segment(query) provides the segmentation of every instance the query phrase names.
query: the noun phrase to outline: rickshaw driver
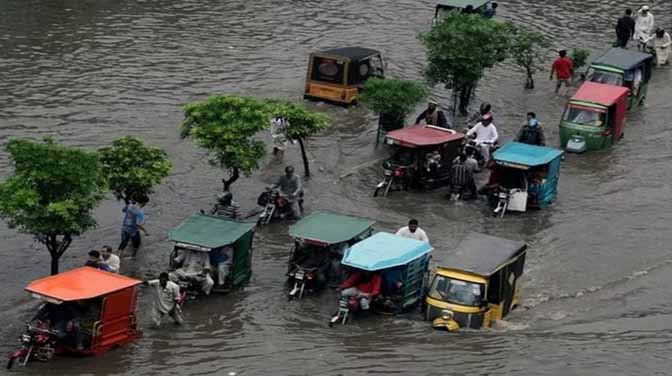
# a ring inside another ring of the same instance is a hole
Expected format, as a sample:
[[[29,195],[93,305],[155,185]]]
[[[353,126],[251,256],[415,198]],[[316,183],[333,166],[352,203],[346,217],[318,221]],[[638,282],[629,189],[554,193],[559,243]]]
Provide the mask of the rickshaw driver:
[[[473,137],[475,134],[475,141],[480,150],[485,161],[490,160],[490,149],[498,140],[498,133],[496,127],[493,122],[493,118],[491,113],[486,113],[481,117],[481,121],[469,130],[466,135],[468,137]]]
[[[209,295],[214,285],[214,281],[210,274],[211,266],[209,252],[195,251],[187,249],[181,249],[178,255],[174,260],[176,264],[182,264],[182,266],[169,274],[172,281],[180,280],[193,281],[200,283],[202,291],[207,295]]]
[[[285,169],[285,174],[278,178],[275,184],[271,186],[272,189],[279,188],[282,194],[286,196],[295,219],[301,219],[301,212],[299,202],[303,193],[303,186],[300,177],[294,174],[294,168],[288,165]]]
[[[77,350],[83,350],[83,335],[80,330],[80,324],[82,313],[82,301],[76,302],[65,302],[57,305],[51,303],[47,303],[41,307],[35,316],[31,320],[31,322],[37,321],[48,322],[49,328],[57,338],[65,343],[75,346]]]
[[[382,278],[380,273],[361,270],[356,270],[348,279],[341,284],[340,288],[342,297],[354,297],[358,300],[360,308],[365,311],[369,310],[371,301],[380,294],[382,282]]]

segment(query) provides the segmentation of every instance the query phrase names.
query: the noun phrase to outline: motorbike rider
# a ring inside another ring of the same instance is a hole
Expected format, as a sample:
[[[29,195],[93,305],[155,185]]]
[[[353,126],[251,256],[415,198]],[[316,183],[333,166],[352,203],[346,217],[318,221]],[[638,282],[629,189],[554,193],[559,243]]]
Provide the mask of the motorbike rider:
[[[217,202],[214,206],[210,213],[212,215],[231,218],[232,219],[238,219],[241,217],[240,212],[240,208],[238,204],[233,200],[233,196],[231,192],[225,191],[217,196]]]
[[[348,279],[341,284],[341,297],[348,298],[352,297],[358,300],[359,306],[363,311],[369,311],[371,301],[380,294],[382,282],[382,278],[380,274],[376,272],[367,271],[357,269],[359,270],[354,271]]]
[[[300,177],[294,173],[294,168],[288,165],[285,169],[285,174],[278,178],[275,184],[271,185],[271,189],[279,188],[282,195],[286,196],[290,206],[294,219],[300,219],[302,210],[301,209],[300,201],[303,195],[303,186]]]
[[[57,338],[67,344],[74,345],[77,350],[83,350],[83,336],[80,330],[80,322],[81,314],[78,302],[66,302],[59,304],[47,303],[41,307],[36,315],[31,320],[31,322],[39,321],[44,322],[48,322],[49,328]]]
[[[437,109],[437,101],[430,101],[426,110],[421,113],[417,118],[415,124],[420,124],[424,120],[427,124],[449,129],[451,128],[450,124],[449,124],[443,111]]]
[[[481,121],[478,123],[467,132],[467,137],[471,137],[475,136],[475,141],[485,161],[488,161],[490,157],[490,148],[498,142],[498,133],[496,127],[493,122],[493,117],[491,113],[486,113],[481,117]]]
[[[527,122],[519,131],[516,137],[516,141],[527,144],[541,146],[545,146],[545,137],[541,126],[538,121],[534,112],[527,112]]]

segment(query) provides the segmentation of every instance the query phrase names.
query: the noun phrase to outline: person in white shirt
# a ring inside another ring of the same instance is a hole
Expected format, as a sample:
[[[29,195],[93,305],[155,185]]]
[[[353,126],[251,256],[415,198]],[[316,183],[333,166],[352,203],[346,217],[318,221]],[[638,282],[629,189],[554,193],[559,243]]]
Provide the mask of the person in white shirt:
[[[475,135],[475,141],[481,152],[481,154],[486,162],[490,159],[490,147],[498,141],[498,133],[496,127],[493,123],[492,115],[491,113],[487,113],[482,116],[481,122],[478,123],[467,132],[467,137],[471,137]]]
[[[635,22],[635,30],[633,38],[634,39],[639,42],[637,47],[640,49],[645,49],[647,45],[652,39],[655,28],[655,22],[653,14],[650,11],[649,7],[645,5],[638,12],[638,16]]]
[[[144,286],[145,285],[154,287],[155,293],[154,300],[151,313],[151,317],[155,327],[157,328],[160,326],[163,316],[168,315],[172,317],[175,324],[179,325],[183,323],[183,320],[179,303],[180,299],[180,287],[175,283],[169,280],[169,274],[164,272],[160,274],[159,279],[148,281],[143,281]]]
[[[112,253],[112,246],[106,245],[101,248],[100,254],[101,252],[101,262],[107,265],[110,271],[114,273],[119,273],[120,267],[120,257]]]
[[[429,239],[424,231],[418,227],[418,222],[416,219],[412,219],[408,222],[408,226],[401,227],[396,233],[396,235],[404,237],[418,240],[423,241],[429,243]]]
[[[174,271],[170,273],[170,279],[174,281],[182,280],[185,281],[194,281],[200,284],[202,291],[207,295],[209,295],[214,285],[214,281],[210,273],[211,267],[209,253],[202,251],[195,251],[187,249],[180,249],[177,256],[174,260],[175,264],[182,265]]]

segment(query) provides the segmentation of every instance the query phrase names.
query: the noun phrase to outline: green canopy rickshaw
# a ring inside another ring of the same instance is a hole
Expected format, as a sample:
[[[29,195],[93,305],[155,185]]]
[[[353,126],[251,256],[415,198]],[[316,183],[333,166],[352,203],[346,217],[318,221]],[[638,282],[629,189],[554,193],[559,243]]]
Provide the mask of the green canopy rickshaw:
[[[491,3],[491,0],[438,0],[435,8],[435,12],[434,21],[435,23],[444,17],[448,12],[455,11],[461,11],[470,6],[474,9],[474,13],[483,14],[487,8],[488,4]]]

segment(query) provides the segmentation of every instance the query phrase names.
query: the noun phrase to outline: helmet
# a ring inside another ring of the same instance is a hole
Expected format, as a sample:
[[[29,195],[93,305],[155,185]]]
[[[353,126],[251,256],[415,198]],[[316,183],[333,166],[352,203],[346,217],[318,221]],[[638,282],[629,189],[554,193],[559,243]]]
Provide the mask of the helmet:
[[[232,193],[227,191],[222,193],[217,196],[217,200],[220,202],[230,202],[232,199]]]

